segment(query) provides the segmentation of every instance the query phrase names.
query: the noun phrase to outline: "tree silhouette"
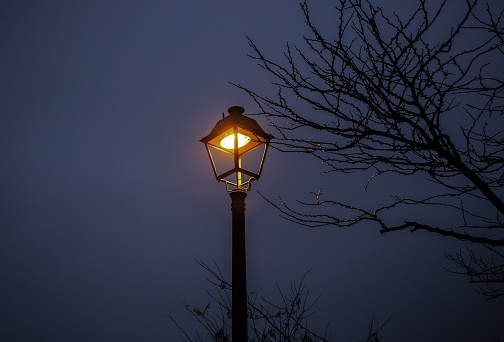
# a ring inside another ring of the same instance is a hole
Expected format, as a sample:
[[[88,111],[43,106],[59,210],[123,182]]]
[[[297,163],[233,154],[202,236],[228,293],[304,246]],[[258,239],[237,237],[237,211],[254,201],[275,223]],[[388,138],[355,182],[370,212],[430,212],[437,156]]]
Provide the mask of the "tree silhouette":
[[[315,312],[313,308],[318,299],[311,300],[305,284],[307,272],[301,277],[299,282],[291,282],[289,290],[284,291],[277,286],[279,299],[274,301],[265,298],[258,292],[249,292],[248,297],[248,315],[249,331],[248,342],[328,342],[330,337],[327,331],[322,335],[309,328],[308,320]],[[205,336],[198,334],[194,337],[179,325],[173,316],[167,315],[180,330],[183,341],[190,342],[202,342],[208,340],[219,342],[231,342],[231,297],[232,285],[226,280],[215,262],[213,268],[198,260],[198,264],[209,274],[206,278],[213,288],[208,293],[210,300],[206,306],[199,308],[192,305],[186,305],[187,310],[203,328]],[[373,319],[370,324],[365,342],[379,342],[381,337],[381,331],[390,319],[380,324]]]
[[[502,64],[504,51],[503,13],[475,0],[458,1],[456,5],[465,7],[454,25],[446,27],[451,11],[446,0],[441,3],[420,0],[409,16],[390,13],[366,0],[339,0],[335,8],[333,31],[324,34],[312,20],[306,0],[301,6],[311,36],[304,37],[304,46],[287,46],[283,60],[276,61],[267,57],[252,40],[248,41],[254,52],[251,56],[271,76],[279,91],[271,97],[238,84],[234,84],[249,93],[259,106],[261,115],[266,117],[277,132],[272,147],[281,151],[307,154],[324,164],[326,173],[361,173],[368,181],[366,187],[389,175],[411,178],[411,193],[402,196],[389,194],[376,206],[324,198],[320,189],[312,202],[298,202],[300,206],[268,200],[279,209],[284,217],[297,223],[311,227],[327,226],[348,227],[366,222],[375,224],[384,233],[406,230],[428,232],[485,246],[491,254],[491,261],[470,252],[468,257],[461,253],[449,256],[457,267],[453,272],[466,274],[471,281],[479,283],[481,292],[490,299],[504,295],[504,237],[502,187],[504,183],[504,121]],[[426,219],[434,210],[446,217],[457,217],[448,222],[432,222],[432,218]],[[432,193],[422,195],[420,182],[426,180]]]

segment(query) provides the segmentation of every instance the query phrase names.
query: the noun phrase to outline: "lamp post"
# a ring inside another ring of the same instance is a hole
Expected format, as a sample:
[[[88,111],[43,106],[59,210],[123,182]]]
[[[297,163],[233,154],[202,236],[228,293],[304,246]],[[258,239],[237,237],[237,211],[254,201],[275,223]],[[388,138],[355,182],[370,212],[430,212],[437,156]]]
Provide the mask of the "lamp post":
[[[272,136],[264,132],[256,121],[243,115],[244,109],[238,105],[228,109],[229,115],[218,122],[209,134],[200,140],[204,143],[209,156],[216,179],[225,183],[232,201],[231,207],[232,213],[232,338],[233,342],[246,342],[248,338],[247,331],[247,307],[246,274],[245,229],[245,203],[246,193],[251,187],[252,182],[259,179],[270,140]],[[255,172],[247,168],[242,167],[242,157],[250,152],[263,148],[262,152],[259,156],[258,164]],[[226,158],[232,162],[223,170],[216,164]],[[216,154],[220,154],[220,158],[216,158]]]

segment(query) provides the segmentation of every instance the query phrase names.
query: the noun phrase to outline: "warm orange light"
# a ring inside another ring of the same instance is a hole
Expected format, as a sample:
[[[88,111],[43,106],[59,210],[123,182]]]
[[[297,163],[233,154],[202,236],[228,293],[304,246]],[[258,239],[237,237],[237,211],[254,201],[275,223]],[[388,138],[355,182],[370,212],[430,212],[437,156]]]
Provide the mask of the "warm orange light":
[[[223,148],[228,149],[234,149],[234,139],[235,135],[233,134],[228,136],[221,140],[220,144]],[[239,148],[245,145],[250,142],[251,138],[242,134],[238,133],[238,148]]]

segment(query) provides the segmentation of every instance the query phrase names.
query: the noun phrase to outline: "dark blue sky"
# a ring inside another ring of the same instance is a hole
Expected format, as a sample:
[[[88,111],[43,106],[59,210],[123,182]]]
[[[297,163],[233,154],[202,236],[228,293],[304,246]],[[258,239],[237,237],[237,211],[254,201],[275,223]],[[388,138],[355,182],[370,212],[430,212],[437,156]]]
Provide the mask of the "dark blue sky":
[[[266,76],[248,56],[247,35],[272,56],[280,57],[286,41],[297,42],[302,34],[307,34],[298,4],[292,0],[262,1],[171,1],[4,1],[0,3],[0,156],[1,193],[0,230],[0,341],[177,341],[179,333],[173,323],[157,314],[171,312],[189,332],[197,326],[185,313],[185,302],[204,307],[207,302],[205,273],[193,260],[210,263],[214,258],[226,275],[230,276],[231,228],[230,199],[223,184],[215,182],[201,139],[230,106],[241,105],[249,114],[258,110],[250,98],[227,82],[241,83],[255,89],[271,90]],[[334,340],[353,341],[364,337],[373,314],[380,322],[392,317],[384,332],[385,341],[487,341],[504,337],[502,301],[485,301],[463,277],[450,274],[440,267],[450,267],[443,254],[466,246],[434,235],[404,233],[380,236],[375,226],[350,230],[308,229],[280,219],[276,210],[259,197],[256,190],[271,198],[304,199],[324,184],[328,195],[359,199],[381,195],[393,185],[385,183],[363,193],[366,178],[319,176],[321,166],[301,156],[270,151],[262,177],[247,198],[248,290],[262,290],[266,296],[274,296],[276,282],[283,288],[312,268],[307,283],[314,297],[321,295],[312,324],[323,329],[328,322]],[[311,5],[323,28],[331,26],[330,1]],[[407,11],[409,2],[387,1],[385,5]],[[415,186],[410,180],[393,184],[397,189]],[[433,220],[450,220],[434,215]],[[267,123],[258,119],[267,132]]]

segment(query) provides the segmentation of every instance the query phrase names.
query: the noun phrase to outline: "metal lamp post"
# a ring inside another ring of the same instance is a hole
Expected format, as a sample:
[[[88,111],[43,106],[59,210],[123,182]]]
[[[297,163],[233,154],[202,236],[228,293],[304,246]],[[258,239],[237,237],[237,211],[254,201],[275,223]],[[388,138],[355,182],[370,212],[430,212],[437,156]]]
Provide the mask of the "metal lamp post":
[[[229,115],[218,122],[209,134],[200,140],[205,145],[217,180],[224,182],[232,200],[231,208],[232,212],[232,341],[237,342],[246,342],[248,337],[247,332],[247,307],[246,274],[245,229],[245,204],[246,192],[250,189],[252,182],[259,179],[270,140],[272,136],[264,132],[256,121],[243,115],[244,109],[238,105],[228,109]],[[242,167],[242,157],[249,152],[263,148],[255,173],[247,168]],[[216,154],[221,154],[220,160],[233,158],[226,169],[221,171],[217,162]]]

